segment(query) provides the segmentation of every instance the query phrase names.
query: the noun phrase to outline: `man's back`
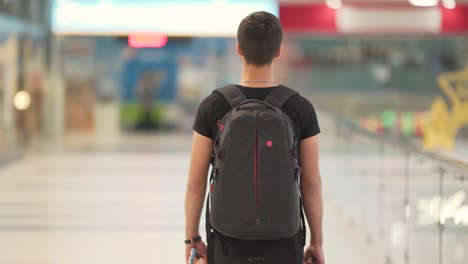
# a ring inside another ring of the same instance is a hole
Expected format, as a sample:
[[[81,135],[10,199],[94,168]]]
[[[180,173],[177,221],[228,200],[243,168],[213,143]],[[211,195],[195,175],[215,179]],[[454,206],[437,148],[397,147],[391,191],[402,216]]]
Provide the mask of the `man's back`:
[[[293,259],[302,262],[303,252],[301,233],[300,229],[297,234],[289,238],[273,240],[245,240],[233,238],[216,231],[209,236],[208,241],[208,245],[209,255],[213,256],[217,263],[228,263],[234,259],[240,261],[237,263],[289,263]],[[218,93],[212,93],[200,104],[193,127],[196,132],[214,140],[223,129],[224,124],[220,122],[227,113],[231,110],[231,106],[225,98]],[[314,136],[321,132],[320,130],[315,111],[313,105],[305,98],[297,93],[287,100],[281,109],[284,113],[288,115],[294,126],[295,135],[299,141],[305,138]],[[258,88],[237,85],[237,88],[244,94],[247,99],[265,100],[272,91],[281,87],[277,86]],[[224,208],[224,210],[229,210],[229,208]]]

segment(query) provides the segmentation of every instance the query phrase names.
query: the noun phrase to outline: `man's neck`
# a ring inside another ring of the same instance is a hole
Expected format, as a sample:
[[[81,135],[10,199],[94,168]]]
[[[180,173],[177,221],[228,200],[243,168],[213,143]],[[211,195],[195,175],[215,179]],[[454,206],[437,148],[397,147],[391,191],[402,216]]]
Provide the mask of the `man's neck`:
[[[240,84],[245,86],[258,88],[275,86],[273,74],[273,65],[268,65],[260,67],[255,66],[250,64],[244,64],[242,68],[241,82]]]

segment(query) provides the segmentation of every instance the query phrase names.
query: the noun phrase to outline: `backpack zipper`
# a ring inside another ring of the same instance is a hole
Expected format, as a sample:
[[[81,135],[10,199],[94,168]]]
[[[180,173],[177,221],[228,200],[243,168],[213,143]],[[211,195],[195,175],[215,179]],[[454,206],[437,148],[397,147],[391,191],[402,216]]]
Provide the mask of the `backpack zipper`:
[[[259,203],[260,183],[260,160],[259,141],[259,137],[258,128],[256,128],[255,139],[254,160],[254,185],[255,205],[258,210],[259,208]]]
[[[257,131],[257,149],[258,153],[257,157],[258,163],[258,176],[257,174],[258,182],[258,186],[257,197],[258,195],[257,202],[257,208],[259,208],[260,202],[260,190],[261,184],[260,186],[261,173],[260,152],[260,140],[258,130]]]

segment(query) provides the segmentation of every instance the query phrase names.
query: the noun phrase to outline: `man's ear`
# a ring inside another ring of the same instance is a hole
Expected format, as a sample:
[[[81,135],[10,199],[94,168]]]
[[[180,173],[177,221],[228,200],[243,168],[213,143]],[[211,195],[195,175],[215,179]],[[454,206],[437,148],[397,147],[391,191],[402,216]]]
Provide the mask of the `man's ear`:
[[[240,47],[238,42],[236,42],[236,47],[237,53],[239,56],[243,56],[243,53]]]
[[[238,41],[236,44],[237,55],[238,53],[240,60],[242,64],[244,63],[243,54],[243,53],[240,47]]]
[[[281,45],[275,55],[275,58],[279,58],[281,56],[283,48],[283,45]]]

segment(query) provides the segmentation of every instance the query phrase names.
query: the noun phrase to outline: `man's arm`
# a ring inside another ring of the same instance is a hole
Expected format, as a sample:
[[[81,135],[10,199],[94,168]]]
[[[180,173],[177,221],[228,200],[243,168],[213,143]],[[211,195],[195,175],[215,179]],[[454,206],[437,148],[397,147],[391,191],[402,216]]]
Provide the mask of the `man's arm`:
[[[301,182],[301,186],[300,186],[305,214],[310,228],[311,234],[310,246],[307,250],[313,252],[312,254],[320,264],[324,263],[322,250],[323,240],[322,226],[323,214],[322,186],[319,165],[319,154],[318,135],[304,139],[300,143],[300,154],[299,152],[300,164],[302,169]],[[305,256],[307,258],[307,251]]]
[[[186,228],[185,235],[187,240],[199,235],[199,226],[201,214],[203,208],[207,184],[207,176],[211,158],[212,150],[212,139],[204,136],[196,132],[194,132],[192,147],[192,151],[190,163],[189,173],[186,192],[185,203]]]

